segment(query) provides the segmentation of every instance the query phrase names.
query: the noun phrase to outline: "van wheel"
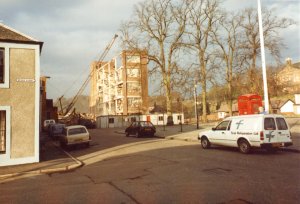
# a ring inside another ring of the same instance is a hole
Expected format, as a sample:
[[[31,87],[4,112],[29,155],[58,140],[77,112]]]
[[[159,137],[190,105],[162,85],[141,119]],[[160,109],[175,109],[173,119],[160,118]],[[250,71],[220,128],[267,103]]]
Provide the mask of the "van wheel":
[[[207,149],[210,148],[210,144],[209,140],[205,137],[204,136],[201,140],[201,145],[203,149]]]
[[[251,148],[249,142],[244,139],[243,139],[239,141],[238,144],[239,151],[244,154],[246,154],[250,153]]]

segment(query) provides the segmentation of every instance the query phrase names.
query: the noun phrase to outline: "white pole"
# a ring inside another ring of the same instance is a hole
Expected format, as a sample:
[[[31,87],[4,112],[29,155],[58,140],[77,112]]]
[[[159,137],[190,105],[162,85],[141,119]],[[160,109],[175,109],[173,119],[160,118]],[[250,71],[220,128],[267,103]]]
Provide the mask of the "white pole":
[[[262,68],[263,76],[264,94],[264,98],[265,112],[269,113],[269,105],[268,92],[267,81],[266,68],[265,57],[264,42],[263,29],[262,22],[261,5],[261,4],[260,0],[257,0],[258,4],[258,12],[259,28],[260,36],[261,54]]]

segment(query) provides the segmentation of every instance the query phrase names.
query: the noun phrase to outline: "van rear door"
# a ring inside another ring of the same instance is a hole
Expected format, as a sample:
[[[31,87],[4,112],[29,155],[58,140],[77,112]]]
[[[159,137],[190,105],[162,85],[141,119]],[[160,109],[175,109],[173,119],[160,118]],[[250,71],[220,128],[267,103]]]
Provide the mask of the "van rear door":
[[[273,117],[265,117],[264,120],[264,143],[278,143],[278,132],[276,128],[275,118]]]
[[[283,142],[291,142],[290,132],[287,124],[284,118],[280,117],[276,117],[275,119],[277,127],[278,134],[277,135],[277,141],[282,143]]]
[[[276,143],[279,145],[286,142],[291,142],[290,134],[288,126],[284,118],[282,117],[269,117],[271,116],[264,118],[264,130],[265,134],[263,135],[265,136],[264,143]]]

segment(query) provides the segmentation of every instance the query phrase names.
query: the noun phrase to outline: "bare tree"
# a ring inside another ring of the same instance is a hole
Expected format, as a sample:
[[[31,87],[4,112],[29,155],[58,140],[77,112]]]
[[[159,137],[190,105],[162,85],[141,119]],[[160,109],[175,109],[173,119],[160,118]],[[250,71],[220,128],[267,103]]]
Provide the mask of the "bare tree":
[[[226,13],[224,11],[223,17],[220,19],[218,28],[213,31],[213,39],[215,43],[219,46],[220,50],[216,52],[217,57],[218,55],[225,65],[226,74],[225,78],[227,86],[227,92],[226,96],[227,100],[227,104],[229,109],[229,115],[232,116],[233,92],[233,72],[235,67],[239,64],[238,59],[239,59],[238,54],[239,44],[240,46],[241,26],[242,18],[240,14]]]
[[[257,92],[260,87],[254,86],[255,74],[254,75],[257,59],[260,54],[260,41],[258,19],[258,15],[256,9],[250,8],[243,11],[244,15],[242,24],[244,35],[243,49],[244,63],[249,64],[250,71],[249,72],[249,83],[253,84],[251,92]],[[282,29],[286,28],[296,23],[293,20],[285,18],[279,18],[276,16],[272,15],[272,10],[263,10],[262,14],[263,26],[263,30],[265,46],[266,50],[270,52],[270,53],[278,63],[280,59],[280,51],[284,46],[278,32],[281,28]]]
[[[150,74],[155,74],[162,79],[162,85],[164,88],[166,96],[166,101],[167,113],[171,115],[171,93],[174,81],[179,80],[178,77],[184,76],[182,74],[182,70],[178,64],[175,57],[180,51],[182,38],[185,31],[188,14],[189,10],[188,9],[189,1],[184,0],[180,1],[162,0],[153,0],[140,3],[135,7],[134,12],[133,20],[123,23],[121,28],[123,45],[128,49],[146,49],[148,53],[150,64],[153,65]]]
[[[209,45],[212,39],[211,35],[216,23],[219,19],[218,1],[214,0],[193,0],[193,1],[190,7],[189,24],[188,33],[190,41],[188,44],[190,46],[195,50],[197,54],[196,54],[199,64],[200,77],[200,81],[202,92],[202,108],[203,112],[202,119],[205,123],[207,120],[207,83],[209,76],[209,66],[208,64],[210,60],[211,51]]]

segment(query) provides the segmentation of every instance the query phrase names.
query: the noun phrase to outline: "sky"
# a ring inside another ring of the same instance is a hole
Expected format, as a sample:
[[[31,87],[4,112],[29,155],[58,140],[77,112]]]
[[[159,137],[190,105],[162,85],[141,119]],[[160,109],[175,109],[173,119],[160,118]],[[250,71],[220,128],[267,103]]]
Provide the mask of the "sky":
[[[55,99],[63,95],[67,97],[73,97],[79,89],[88,75],[91,62],[97,60],[107,45],[118,31],[122,22],[128,20],[132,17],[133,7],[141,0],[49,0],[45,1],[39,0],[0,0],[1,9],[0,12],[0,22],[40,41],[44,42],[43,49],[41,55],[41,75],[50,77],[47,84],[47,97]],[[293,62],[300,62],[300,0],[261,0],[262,8],[274,9],[275,15],[294,19],[298,23],[280,32],[281,37],[282,37],[287,48],[282,51],[282,62],[288,57],[292,58]],[[257,0],[224,0],[222,5],[225,9],[232,10],[238,10],[247,7],[252,7],[257,8]],[[121,52],[117,41],[108,54],[106,59],[109,59]],[[270,63],[266,57],[266,64]],[[88,89],[84,92],[88,95]]]

